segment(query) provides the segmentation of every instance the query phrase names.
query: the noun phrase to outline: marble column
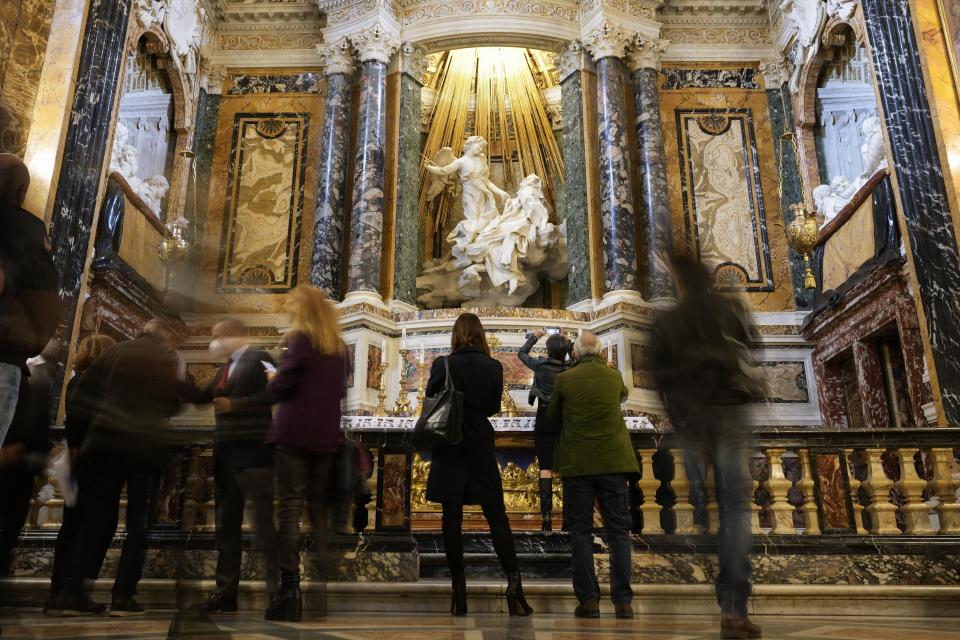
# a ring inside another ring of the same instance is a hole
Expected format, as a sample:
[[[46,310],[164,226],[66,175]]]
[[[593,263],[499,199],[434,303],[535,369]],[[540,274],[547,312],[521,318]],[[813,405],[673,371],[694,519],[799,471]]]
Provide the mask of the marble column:
[[[639,173],[642,223],[640,245],[642,253],[639,258],[642,281],[641,290],[646,300],[670,298],[675,295],[673,279],[669,269],[669,258],[672,242],[671,224],[664,152],[663,125],[660,110],[658,79],[661,55],[668,45],[667,41],[638,39],[631,47],[630,57],[635,95],[635,121],[641,166]]]
[[[349,121],[351,102],[351,78],[354,68],[354,59],[351,44],[344,38],[335,43],[318,45],[317,50],[324,62],[326,74],[325,117],[319,143],[320,147],[319,174],[314,219],[314,235],[312,252],[311,279],[312,284],[323,290],[334,299],[340,299],[344,243],[345,199]]]
[[[112,112],[118,88],[131,0],[115,0],[110,2],[92,2],[89,7],[76,78],[73,103],[63,148],[61,169],[54,202],[51,235],[55,264],[60,278],[61,318],[59,335],[67,339],[71,337],[86,261],[89,241],[108,142],[110,138]]]
[[[385,179],[386,113],[386,85],[387,65],[400,43],[379,24],[359,35],[349,37],[361,61],[361,81],[354,163],[347,288],[347,293],[366,292],[379,296],[381,290]]]
[[[397,172],[397,193],[393,295],[394,300],[416,306],[416,281],[418,265],[419,175],[421,144],[420,117],[423,77],[428,65],[425,52],[409,43],[404,43],[401,50],[399,137],[399,148]]]
[[[787,80],[782,63],[778,59],[759,64],[759,70],[764,82],[773,137],[782,187],[780,205],[784,226],[788,227],[796,215],[790,206],[803,200],[803,189],[795,150],[792,144],[781,144],[781,134],[785,131],[793,131],[793,117],[791,96],[785,86]],[[802,256],[789,246],[788,251],[795,302],[798,310],[812,309],[814,290],[805,288],[804,283],[805,264]]]
[[[940,155],[934,130],[909,0],[862,0],[862,8],[892,156],[892,164],[898,176],[897,189],[910,247],[912,262],[923,310],[945,418],[949,425],[960,425],[960,316],[960,259]]]
[[[624,68],[623,59],[631,36],[618,26],[605,23],[583,41],[596,62],[598,111],[597,118],[600,171],[599,186],[600,190],[601,240],[604,263],[604,283],[606,292],[638,290],[638,271],[636,251],[636,231],[628,136],[623,81]]]
[[[584,145],[584,115],[581,70],[584,51],[580,42],[574,41],[557,55],[560,75],[563,128],[562,148],[565,174],[564,196],[561,204],[563,211],[559,217],[566,221],[567,227],[568,262],[568,288],[566,306],[571,306],[592,298],[592,287],[586,173],[586,163]]]

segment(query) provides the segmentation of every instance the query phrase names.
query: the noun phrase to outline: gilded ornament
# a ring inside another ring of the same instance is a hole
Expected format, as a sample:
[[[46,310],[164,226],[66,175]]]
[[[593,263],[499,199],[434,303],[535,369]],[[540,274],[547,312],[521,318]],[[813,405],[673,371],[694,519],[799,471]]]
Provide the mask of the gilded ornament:
[[[810,255],[816,245],[819,233],[819,223],[815,213],[809,211],[804,201],[790,206],[794,214],[794,218],[787,228],[788,242],[794,250],[803,255],[805,271],[804,276],[804,286],[808,289],[816,288],[816,280],[811,268]]]
[[[273,139],[277,138],[284,133],[286,126],[284,122],[278,119],[264,119],[256,122],[256,130],[259,135],[267,139]]]

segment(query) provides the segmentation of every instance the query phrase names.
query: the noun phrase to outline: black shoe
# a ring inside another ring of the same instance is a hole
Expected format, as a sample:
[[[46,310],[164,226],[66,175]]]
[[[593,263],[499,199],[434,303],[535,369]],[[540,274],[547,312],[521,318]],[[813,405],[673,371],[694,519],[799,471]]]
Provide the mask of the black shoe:
[[[580,618],[600,618],[599,604],[599,600],[592,599],[581,603],[575,608],[575,617]]]
[[[61,598],[57,596],[50,596],[45,602],[42,611],[45,616],[58,617],[62,615]]]
[[[144,615],[146,611],[145,607],[138,602],[133,596],[123,596],[119,597],[114,597],[111,603],[109,617],[131,617]]]
[[[107,608],[102,604],[94,602],[86,595],[62,596],[54,607],[59,608],[62,616],[69,617],[95,615],[102,615]]]
[[[534,612],[532,608],[527,602],[524,595],[521,580],[521,576],[519,570],[508,574],[508,581],[505,595],[510,616],[528,616]]]
[[[542,512],[542,518],[541,531],[546,532],[553,532],[552,519],[552,512]]]
[[[462,617],[467,615],[467,597],[465,577],[463,573],[458,573],[454,572],[451,576],[452,584],[452,600],[450,612],[452,616]]]
[[[273,621],[300,622],[302,617],[302,599],[300,587],[294,587],[292,588],[284,588],[274,597],[264,615],[264,620]]]
[[[752,623],[747,616],[741,616],[723,615],[721,619],[721,638],[731,640],[742,640],[757,639],[762,637],[762,631],[760,627]]]
[[[236,596],[232,596],[218,592],[210,595],[207,599],[200,607],[201,610],[208,613],[232,613],[238,611],[238,604]]]
[[[634,612],[630,603],[615,603],[614,605],[616,618],[621,619],[630,619],[634,618]]]

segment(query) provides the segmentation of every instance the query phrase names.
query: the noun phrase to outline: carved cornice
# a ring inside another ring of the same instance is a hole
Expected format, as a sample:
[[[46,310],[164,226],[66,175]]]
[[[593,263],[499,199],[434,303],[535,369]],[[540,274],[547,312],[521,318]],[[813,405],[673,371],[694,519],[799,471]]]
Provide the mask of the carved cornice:
[[[741,27],[719,28],[710,27],[696,28],[673,28],[664,27],[661,31],[661,36],[675,44],[749,44],[766,43],[769,36],[769,30],[765,27]]]
[[[618,24],[612,24],[605,19],[601,25],[586,35],[583,39],[583,45],[590,53],[594,60],[598,60],[608,57],[624,58],[628,46],[636,34],[625,29]]]
[[[400,70],[413,78],[422,85],[424,82],[425,75],[430,65],[427,55],[424,49],[416,46],[411,42],[407,41],[402,44],[400,49],[401,53],[400,66]]]
[[[758,66],[759,73],[763,79],[765,88],[769,90],[774,89],[779,89],[787,79],[786,68],[781,59],[772,59],[761,62]]]
[[[583,56],[584,48],[582,44],[579,40],[573,40],[565,47],[558,52],[555,58],[556,64],[559,71],[559,80],[561,82],[574,73],[582,69],[583,65]]]
[[[374,60],[388,64],[392,56],[400,47],[400,40],[389,31],[386,26],[378,21],[368,28],[359,33],[348,36],[350,41],[356,49],[361,62]]]
[[[637,37],[631,45],[629,52],[628,62],[630,69],[635,71],[641,69],[648,68],[658,70],[660,69],[662,57],[670,43],[668,40]]]
[[[344,37],[335,42],[316,45],[316,49],[326,74],[331,75],[341,74],[348,75],[352,74],[355,67],[355,59],[351,44],[348,38]]]

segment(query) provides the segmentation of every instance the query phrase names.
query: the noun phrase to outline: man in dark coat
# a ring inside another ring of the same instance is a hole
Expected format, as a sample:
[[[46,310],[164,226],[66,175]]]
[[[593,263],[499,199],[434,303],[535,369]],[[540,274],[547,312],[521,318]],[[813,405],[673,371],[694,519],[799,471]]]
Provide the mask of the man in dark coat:
[[[733,639],[760,638],[762,631],[747,616],[748,599],[750,594],[751,498],[752,483],[748,468],[750,429],[743,424],[743,406],[751,397],[763,394],[763,383],[752,363],[748,348],[750,340],[746,310],[737,299],[720,295],[715,291],[710,273],[694,257],[676,256],[671,260],[680,300],[675,307],[658,315],[653,327],[651,342],[651,364],[657,385],[661,392],[673,426],[684,448],[684,466],[691,483],[691,500],[702,504],[707,461],[711,462],[716,476],[716,499],[719,506],[719,570],[716,583],[716,594],[721,610],[721,637]]]
[[[92,415],[88,434],[77,461],[80,490],[78,500],[83,520],[77,535],[76,548],[85,552],[76,554],[58,606],[64,615],[87,615],[101,610],[84,591],[85,580],[102,560],[117,524],[120,497],[123,487],[127,486],[127,530],[113,591],[110,616],[142,615],[145,609],[134,599],[146,556],[146,532],[152,522],[160,474],[170,460],[179,441],[167,428],[169,418],[177,412],[188,389],[178,378],[176,348],[179,337],[168,321],[156,319],[147,322],[139,338],[111,346],[86,371],[79,384],[89,382],[103,385],[98,389],[80,389],[76,391],[100,399]]]
[[[237,599],[240,577],[242,546],[241,530],[246,499],[254,503],[257,543],[264,555],[267,589],[272,598],[278,587],[277,536],[273,518],[273,446],[264,443],[272,418],[270,397],[266,389],[267,379],[265,363],[273,366],[273,360],[267,352],[249,347],[247,327],[237,318],[226,318],[213,327],[210,349],[217,357],[225,361],[211,382],[192,399],[196,403],[214,403],[216,425],[214,453],[214,472],[216,503],[216,535],[218,554],[216,573],[217,591],[208,598],[204,608],[211,612],[232,612],[238,609]]]
[[[43,221],[21,208],[30,182],[29,172],[20,159],[10,154],[0,154],[0,447],[13,418],[21,388],[26,388],[27,359],[39,355],[54,333],[58,323],[59,303],[57,295],[57,278]],[[10,462],[22,452],[20,448],[0,449],[0,463],[6,460]]]

